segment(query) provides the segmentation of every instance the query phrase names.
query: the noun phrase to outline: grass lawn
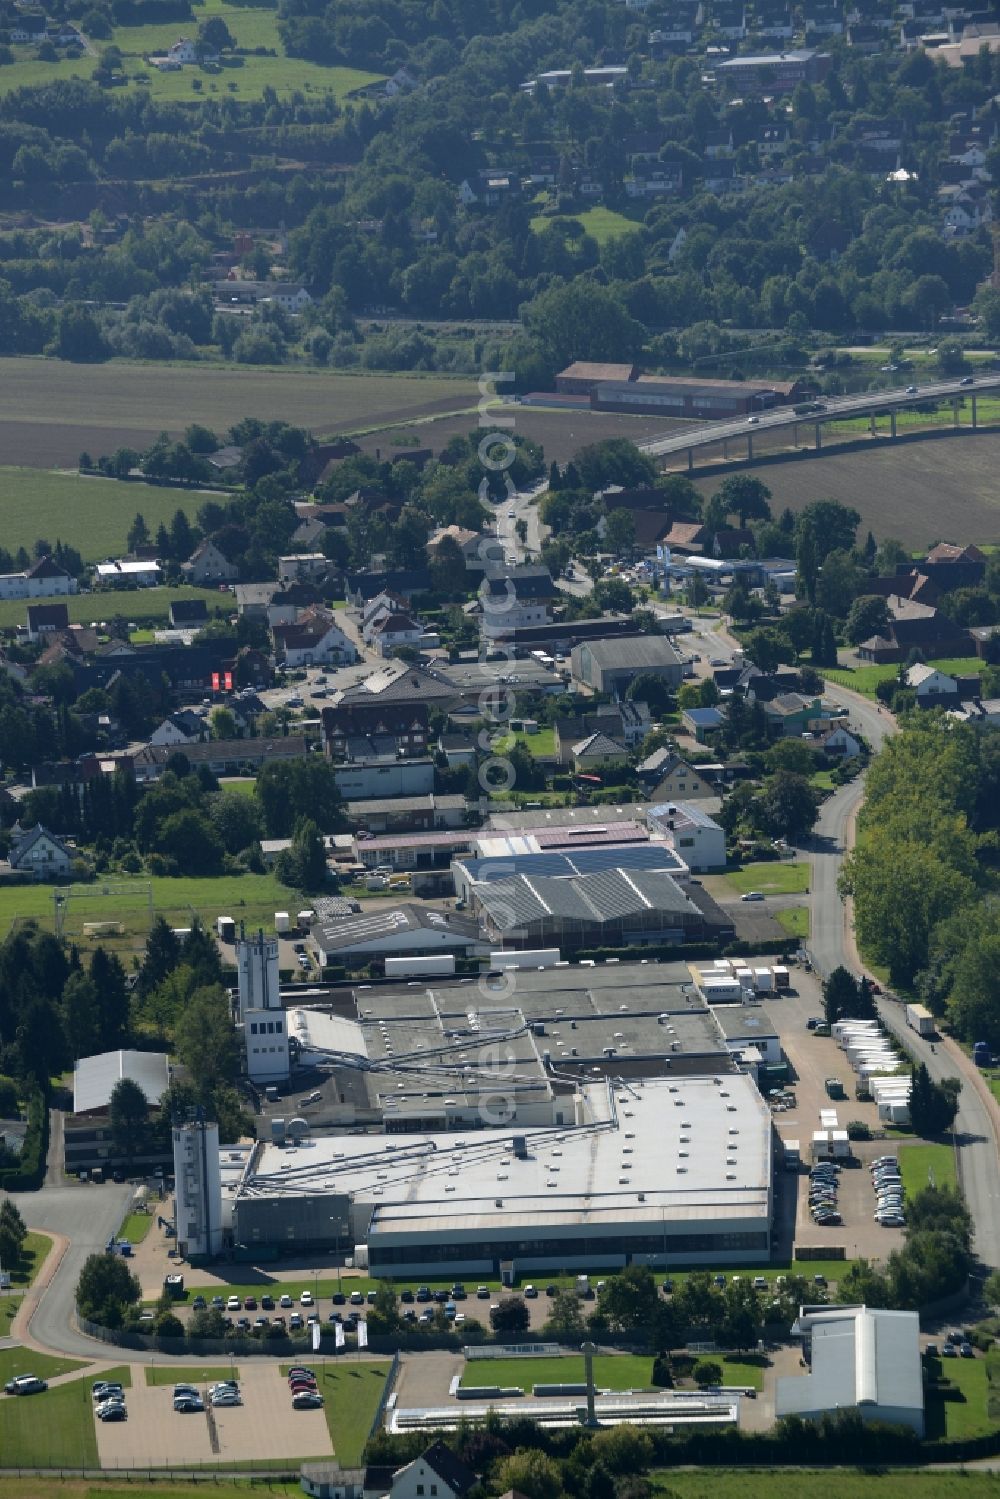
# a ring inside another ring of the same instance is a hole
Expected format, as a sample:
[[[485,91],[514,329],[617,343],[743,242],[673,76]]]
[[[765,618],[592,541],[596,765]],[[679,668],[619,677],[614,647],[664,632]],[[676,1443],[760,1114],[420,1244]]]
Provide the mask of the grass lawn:
[[[134,948],[137,936],[144,941],[149,925],[147,887],[152,884],[155,915],[163,914],[176,925],[188,926],[194,914],[199,914],[207,928],[219,914],[229,914],[272,930],[275,910],[288,908],[289,891],[271,875],[248,875],[213,878],[117,877],[109,887],[124,893],[104,897],[96,886],[62,887],[60,893],[71,896],[66,915],[66,934],[83,945],[82,927],[85,922],[121,921],[126,936],[100,940],[108,947]],[[5,935],[14,920],[35,917],[43,927],[53,927],[52,888],[19,886],[0,889],[0,935]],[[73,902],[74,890],[94,898]]]
[[[116,1484],[112,1478],[106,1483],[44,1475],[36,1476],[20,1475],[15,1478],[0,1478],[0,1499],[135,1499],[136,1485],[127,1480]],[[209,1480],[189,1485],[171,1479],[161,1487],[173,1499],[223,1499],[234,1494],[253,1492],[258,1495],[262,1493],[261,1484],[228,1476],[216,1482]],[[298,1484],[268,1483],[266,1492],[269,1497],[302,1495]],[[154,1481],[142,1480],[147,1493],[156,1493]]]
[[[818,791],[833,791],[837,788],[837,784],[833,779],[833,772],[828,770],[818,770],[809,777],[810,784]]]
[[[163,1366],[154,1365],[146,1366],[144,1370],[146,1386],[163,1386],[178,1383],[188,1383],[198,1386],[212,1382],[235,1378],[240,1379],[240,1370],[229,1364],[223,1365],[176,1365],[169,1363]]]
[[[142,512],[153,536],[161,523],[168,525],[179,508],[192,520],[208,496],[196,492],[30,467],[0,468],[0,490],[4,496],[5,546],[12,551],[23,545],[30,553],[36,539],[59,540],[78,549],[86,563],[124,554],[128,530],[137,511]]]
[[[224,790],[244,795],[253,796],[256,782],[256,777],[245,777],[235,778],[220,778],[220,787]]]
[[[217,603],[228,616],[233,606],[232,594],[215,591],[211,592],[186,585],[137,590],[104,591],[71,595],[60,601],[66,603],[70,623],[97,624],[120,616],[128,621],[161,620],[166,625],[170,603],[177,600],[201,599],[208,603],[210,617]],[[0,600],[0,629],[10,629],[25,623],[27,600]],[[66,535],[56,532],[64,541]]]
[[[186,28],[175,23],[114,27],[112,41],[124,54],[129,91],[147,88],[152,98],[187,101],[209,94],[259,99],[266,85],[272,87],[280,94],[298,90],[318,96],[332,92],[339,100],[384,76],[344,67],[327,67],[284,55],[278,35],[278,10],[227,5],[224,0],[206,0],[199,5],[197,22],[214,14],[223,15],[238,47],[248,50],[267,47],[275,56],[236,56],[223,59],[221,71],[212,72],[190,65],[175,73],[161,73],[143,63],[144,54],[166,50]],[[15,47],[15,64],[3,70],[0,91],[70,77],[90,78],[95,60],[87,57],[53,63],[37,62],[31,46]],[[144,74],[149,82],[135,83],[136,74]]]
[[[725,878],[740,894],[757,891],[767,894],[800,894],[808,892],[810,867],[808,863],[774,861],[753,863],[727,874]]]
[[[18,1265],[11,1270],[11,1279],[14,1286],[28,1287],[32,1284],[51,1247],[52,1241],[47,1234],[29,1231],[24,1241]]]
[[[38,1396],[0,1399],[0,1459],[6,1467],[95,1468],[99,1466],[90,1379],[82,1378],[53,1388]],[[101,1377],[131,1388],[131,1372],[129,1366],[118,1366],[103,1373]],[[28,1353],[30,1372],[37,1372],[42,1357]]]
[[[581,225],[585,232],[602,245],[613,238],[632,233],[641,228],[641,222],[603,206],[595,206],[574,215],[557,215],[558,220],[570,218]],[[557,220],[547,215],[539,215],[532,219],[531,228],[537,234]]]
[[[932,426],[951,425],[953,421],[953,410],[949,401],[930,410],[909,408],[898,409],[896,413],[897,430],[911,430]],[[1000,401],[997,397],[980,394],[977,398],[977,422],[981,424],[997,421],[1000,417]],[[870,421],[866,415],[840,419],[828,424],[838,430],[847,431],[870,432]],[[961,425],[971,425],[971,403],[965,395],[959,409],[959,420]],[[892,430],[889,413],[876,416],[876,431],[887,434]]]
[[[533,756],[538,757],[555,756],[556,752],[554,727],[540,727],[537,733],[531,733],[521,730],[504,737],[502,744],[507,747],[508,738],[525,746]],[[503,748],[499,748],[495,752],[503,754]]]
[[[77,1370],[86,1366],[86,1361],[57,1357],[39,1353],[26,1347],[18,1346],[0,1350],[0,1385],[19,1374],[30,1373],[46,1379]]]
[[[465,1364],[462,1380],[464,1386],[493,1385],[519,1388],[529,1393],[534,1384],[581,1383],[585,1380],[583,1356],[541,1357],[477,1360]],[[648,1356],[624,1355],[597,1355],[594,1359],[594,1376],[597,1387],[615,1391],[651,1388],[652,1357]]]
[[[853,668],[819,668],[821,675],[829,681],[857,692],[874,700],[879,683],[894,679],[898,672],[898,666],[894,664],[868,665]],[[983,663],[974,657],[964,658],[951,658],[932,662],[935,668],[947,674],[978,675],[981,671]]]
[[[773,913],[774,918],[788,935],[805,939],[809,937],[810,931],[810,912],[808,907],[799,906],[787,908]]]
[[[925,1404],[927,1439],[957,1439],[979,1436],[996,1429],[998,1422],[995,1391],[997,1367],[995,1354],[985,1357],[978,1355],[973,1359],[938,1359],[930,1362],[930,1367],[939,1377],[949,1381],[946,1386],[934,1385],[928,1386]],[[991,1415],[990,1404],[995,1407]]]
[[[325,1397],[324,1410],[337,1461],[342,1469],[359,1467],[389,1367],[389,1361],[379,1362],[350,1361],[345,1356],[334,1364],[312,1362],[310,1366],[316,1369],[318,1387]],[[282,1373],[286,1373],[290,1365],[282,1365]]]
[[[903,1146],[899,1151],[900,1173],[902,1177],[906,1194],[911,1196],[929,1184],[930,1174],[933,1173],[934,1184],[939,1187],[957,1187],[957,1181],[954,1150],[951,1144],[916,1144]]]
[[[21,1297],[5,1295],[0,1300],[0,1337],[10,1336],[10,1329],[21,1303]]]
[[[135,1212],[127,1215],[122,1224],[118,1235],[119,1239],[125,1240],[134,1245],[141,1243],[149,1231],[153,1218],[153,1214]]]
[[[674,1469],[653,1475],[654,1492],[675,1495],[680,1499],[747,1499],[748,1495],[767,1493],[769,1499],[829,1499],[830,1489],[835,1487],[844,1499],[989,1499],[996,1495],[996,1478],[990,1473],[936,1471],[928,1472],[879,1469],[806,1470],[801,1469],[733,1470],[707,1468],[686,1470]]]

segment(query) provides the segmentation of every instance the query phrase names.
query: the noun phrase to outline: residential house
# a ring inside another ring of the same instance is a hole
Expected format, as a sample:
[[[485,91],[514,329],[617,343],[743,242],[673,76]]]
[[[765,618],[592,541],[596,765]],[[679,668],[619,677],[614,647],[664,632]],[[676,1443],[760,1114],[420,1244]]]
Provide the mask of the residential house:
[[[748,528],[724,528],[715,533],[712,550],[715,557],[728,560],[740,558],[746,548],[752,556],[755,550],[755,542],[753,532]]]
[[[813,747],[829,755],[834,755],[846,760],[857,758],[862,752],[862,747],[860,742],[843,723],[837,722],[815,731],[813,735]]]
[[[612,639],[585,641],[574,647],[571,654],[571,669],[574,680],[595,690],[616,697],[623,697],[631,681],[639,674],[651,674],[660,678],[674,691],[681,685],[683,674],[681,659],[672,643],[663,636],[637,636]]]
[[[921,707],[949,706],[958,698],[958,683],[956,678],[924,663],[911,665],[905,672],[905,685],[915,691],[917,705]]]
[[[321,714],[323,747],[328,757],[335,759],[347,759],[350,742],[356,739],[369,739],[373,736],[391,737],[396,759],[425,758],[428,752],[429,734],[429,710],[426,701],[397,702],[363,701],[355,698],[324,709]]]
[[[494,168],[479,171],[470,178],[464,178],[460,184],[458,194],[460,203],[466,207],[477,205],[493,208],[504,202],[512,201],[520,195],[520,174],[508,169]]]
[[[480,547],[486,538],[479,532],[452,524],[445,527],[436,529],[427,542],[427,553],[433,558],[444,540],[449,539],[457,545],[467,563],[472,565],[481,564]]]
[[[795,692],[781,694],[762,704],[769,731],[781,737],[798,737],[809,731],[811,724],[825,716],[821,698],[811,697]]]
[[[484,640],[493,640],[508,636],[517,629],[551,622],[550,605],[557,594],[548,569],[540,564],[527,564],[508,568],[489,563],[485,569],[479,595],[482,611],[480,623],[481,634]]]
[[[312,516],[301,520],[289,539],[292,544],[306,548],[314,548],[323,538],[328,527],[326,522],[322,517]]]
[[[772,162],[783,157],[788,151],[791,139],[789,128],[786,124],[779,123],[772,125],[768,125],[763,129],[757,142],[757,151],[758,159],[763,163]]]
[[[967,656],[973,653],[973,642],[968,632],[959,629],[943,616],[935,612],[928,617],[891,619],[884,636],[872,636],[858,647],[859,660],[873,664],[893,663],[907,660],[912,651],[917,651],[927,659],[936,659]]]
[[[708,735],[720,729],[725,721],[724,713],[717,707],[684,708],[681,713],[681,722],[687,732],[693,736],[698,743],[706,743]]]
[[[691,803],[667,803],[650,806],[647,818],[650,826],[664,836],[672,849],[692,871],[701,872],[725,869],[727,860],[726,839],[724,829],[701,808]]]
[[[358,800],[380,800],[391,798],[425,795],[434,791],[434,761],[429,758],[410,758],[391,763],[365,763],[349,762],[336,764],[334,768],[336,784],[342,798],[347,801]]]
[[[705,158],[710,161],[715,161],[731,158],[734,153],[734,140],[731,128],[726,127],[707,131],[704,149]]]
[[[476,1485],[476,1476],[442,1441],[435,1441],[422,1455],[393,1474],[389,1499],[446,1499],[464,1499]]]
[[[288,668],[313,665],[351,665],[359,658],[356,648],[339,624],[335,612],[318,606],[313,606],[303,612],[291,623],[274,625],[272,632],[276,657]]]
[[[293,584],[297,582],[314,583],[320,582],[327,578],[331,570],[331,563],[322,552],[315,552],[278,557],[278,580],[281,585]]]
[[[300,283],[266,280],[247,280],[233,278],[215,283],[213,290],[216,301],[226,304],[248,305],[273,304],[290,313],[298,313],[312,303],[312,298],[307,288]]]
[[[380,611],[371,624],[369,644],[382,657],[390,657],[396,649],[404,646],[418,649],[425,640],[429,644],[423,624],[404,610]],[[437,635],[430,638],[437,644]]]
[[[703,525],[699,522],[674,521],[663,540],[664,548],[684,554],[701,554],[707,534]]]
[[[432,586],[430,574],[427,568],[348,574],[345,579],[345,595],[348,603],[358,608],[382,591],[386,590],[410,603],[416,595],[430,591]]]
[[[710,799],[717,795],[714,786],[685,760],[668,747],[662,747],[656,750],[638,765],[637,772],[641,782],[650,787],[649,796],[654,803]]]
[[[974,698],[962,702],[958,707],[948,710],[950,717],[977,727],[1000,727],[1000,699],[985,699]]]
[[[625,181],[625,188],[627,196],[640,199],[670,196],[680,193],[683,187],[683,165],[678,162],[660,162],[639,165]]]
[[[43,598],[75,594],[78,590],[78,581],[48,555],[37,560],[29,569],[11,574],[0,574],[0,599]]]
[[[209,586],[215,584],[235,581],[239,576],[239,568],[229,561],[216,544],[208,538],[199,543],[192,555],[181,567],[187,581],[198,586]]]
[[[10,831],[10,843],[8,861],[13,871],[28,876],[35,881],[52,880],[69,877],[74,860],[79,857],[75,849],[61,838],[50,832],[40,823],[25,830],[16,822]]]
[[[412,92],[418,85],[417,79],[404,67],[400,67],[385,83],[384,90],[386,97],[392,98],[400,94]]]
[[[59,604],[43,604],[29,605],[27,609],[27,638],[31,643],[48,642],[57,632],[69,629],[68,607],[65,603]]]
[[[158,560],[147,558],[122,558],[113,559],[97,564],[94,570],[96,583],[101,587],[126,589],[158,586],[162,580],[162,569]]]
[[[980,658],[992,663],[1000,659],[1000,625],[975,626],[969,630],[976,654]]]
[[[12,43],[29,44],[39,44],[47,38],[47,22],[44,14],[30,15],[22,12],[15,23],[11,27],[8,34]]]
[[[553,725],[556,758],[564,765],[572,764],[574,746],[589,735],[600,733],[614,740],[621,748],[632,750],[642,741],[649,729],[651,721],[648,705],[643,702],[624,701],[618,704],[603,705],[595,711],[575,717],[558,718]]]
[[[618,767],[626,765],[629,757],[623,746],[607,734],[600,732],[596,732],[573,744],[571,748],[573,769],[578,772],[588,772],[599,770],[603,767]]]
[[[169,607],[169,619],[171,627],[178,629],[198,630],[208,622],[207,602],[203,599],[172,600]]]
[[[477,755],[477,739],[472,732],[460,730],[443,731],[439,734],[436,747],[439,754],[444,757],[448,769],[475,764]]]
[[[256,772],[263,765],[276,760],[294,760],[304,758],[307,752],[306,740],[299,735],[277,738],[216,740],[180,747],[193,769],[205,766],[215,775],[233,775]],[[140,783],[153,782],[162,776],[172,755],[179,749],[175,746],[151,744],[136,752],[132,760],[136,781]]]
[[[181,709],[165,717],[149,737],[149,744],[156,746],[182,747],[194,743],[206,741],[211,738],[211,728],[207,718],[189,709]]]

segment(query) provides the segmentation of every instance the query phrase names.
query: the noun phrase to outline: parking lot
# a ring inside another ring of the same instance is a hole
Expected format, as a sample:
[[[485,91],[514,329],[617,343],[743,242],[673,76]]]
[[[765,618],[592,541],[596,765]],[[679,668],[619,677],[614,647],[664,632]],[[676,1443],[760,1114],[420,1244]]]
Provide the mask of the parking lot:
[[[157,1467],[190,1467],[195,1465],[285,1459],[295,1463],[305,1458],[333,1456],[333,1448],[324,1410],[293,1410],[286,1383],[276,1363],[250,1363],[240,1371],[243,1406],[213,1409],[207,1403],[205,1412],[178,1413],[173,1408],[173,1385],[148,1386],[142,1381],[140,1369],[126,1397],[129,1418],[126,1422],[106,1423],[95,1419],[100,1460],[104,1468]]]
[[[797,967],[792,969],[793,991],[763,1002],[761,1008],[780,1035],[782,1049],[790,1064],[796,1107],[775,1114],[775,1127],[782,1140],[799,1140],[804,1164],[801,1176],[784,1178],[782,1194],[786,1236],[791,1229],[788,1187],[795,1187],[794,1240],[796,1246],[825,1251],[842,1246],[848,1258],[861,1256],[882,1259],[902,1244],[903,1230],[883,1228],[874,1220],[875,1196],[867,1164],[875,1156],[895,1152],[895,1139],[851,1142],[855,1162],[841,1171],[837,1208],[844,1222],[823,1228],[814,1223],[808,1209],[810,1144],[813,1132],[820,1128],[820,1109],[835,1108],[841,1129],[853,1121],[865,1122],[874,1133],[881,1130],[876,1104],[854,1098],[855,1075],[833,1037],[817,1036],[807,1027],[808,1018],[823,1016],[821,985],[815,975]],[[846,1098],[833,1101],[826,1092],[825,1079],[836,1076],[844,1086]]]

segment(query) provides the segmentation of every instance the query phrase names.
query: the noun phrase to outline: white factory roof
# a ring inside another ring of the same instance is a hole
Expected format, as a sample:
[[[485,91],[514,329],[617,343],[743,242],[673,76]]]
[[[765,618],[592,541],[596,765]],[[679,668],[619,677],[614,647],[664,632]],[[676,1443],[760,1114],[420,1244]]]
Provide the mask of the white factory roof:
[[[298,1145],[265,1144],[243,1191],[252,1196],[346,1193],[376,1209],[376,1228],[460,1230],[561,1224],[643,1222],[723,1220],[767,1213],[771,1172],[770,1118],[753,1081],[744,1074],[601,1082],[584,1086],[580,1126],[307,1138]],[[526,1158],[519,1157],[513,1143],[519,1135],[526,1141]]]
[[[77,1060],[74,1070],[74,1114],[85,1113],[108,1107],[113,1089],[120,1080],[127,1077],[139,1085],[150,1105],[156,1105],[169,1084],[169,1068],[166,1053],[131,1050],[118,1050],[93,1055]]]
[[[872,1407],[923,1412],[922,1369],[919,1348],[919,1318],[917,1312],[881,1310],[858,1305],[832,1308],[803,1307],[793,1331],[811,1338],[811,1372],[805,1376],[791,1376],[778,1379],[777,1415],[859,1407],[874,1415]]]
[[[288,1011],[287,1024],[289,1037],[297,1039],[304,1053],[317,1052],[327,1055],[366,1058],[367,1050],[362,1027],[355,1021],[316,1010],[295,1008]]]

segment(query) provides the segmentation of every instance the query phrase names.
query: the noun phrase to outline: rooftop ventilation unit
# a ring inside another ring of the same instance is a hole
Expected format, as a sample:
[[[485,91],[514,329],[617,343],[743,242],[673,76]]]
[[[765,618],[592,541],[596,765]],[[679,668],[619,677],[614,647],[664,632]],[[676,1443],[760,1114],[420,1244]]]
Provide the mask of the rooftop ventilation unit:
[[[528,1158],[528,1151],[526,1137],[522,1135],[517,1135],[512,1138],[512,1148],[514,1156],[518,1159],[525,1160]]]

